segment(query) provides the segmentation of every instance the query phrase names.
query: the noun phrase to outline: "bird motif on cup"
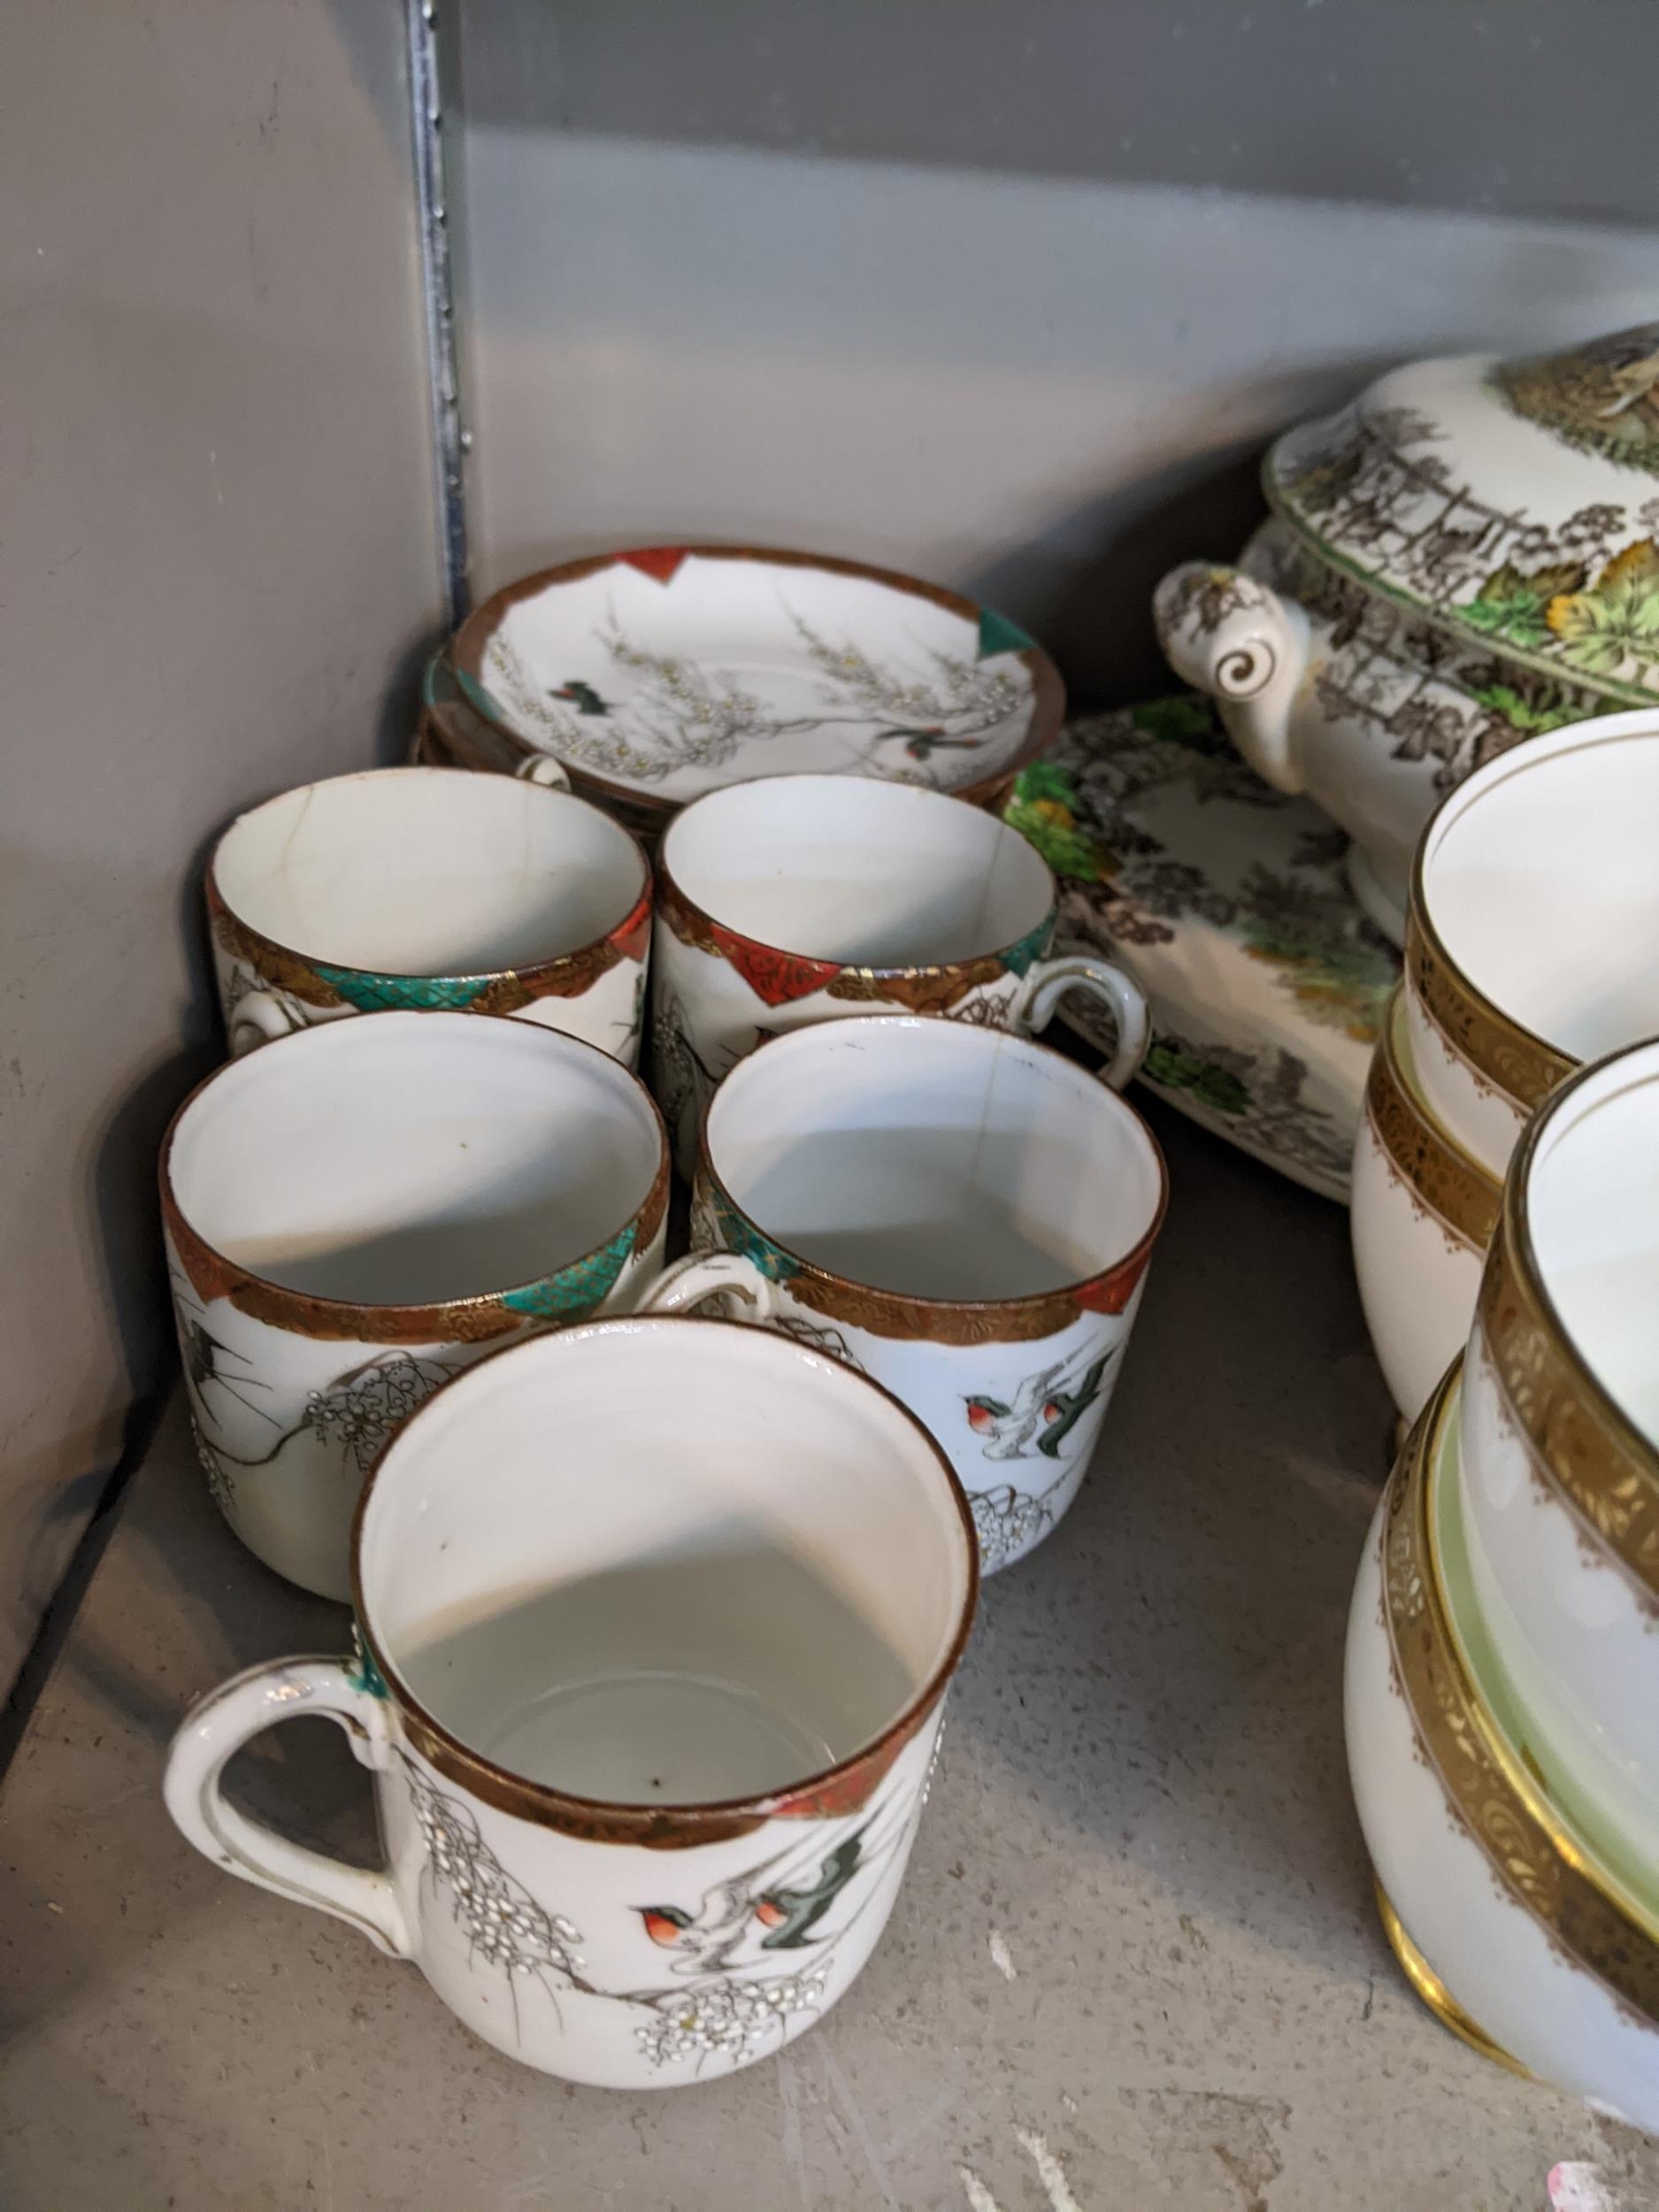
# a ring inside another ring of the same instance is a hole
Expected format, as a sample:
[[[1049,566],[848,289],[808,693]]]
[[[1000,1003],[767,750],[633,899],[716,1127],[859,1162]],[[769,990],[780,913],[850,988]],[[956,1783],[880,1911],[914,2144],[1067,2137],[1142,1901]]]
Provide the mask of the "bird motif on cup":
[[[1113,1347],[1066,1380],[1071,1362],[1057,1362],[1021,1379],[1010,1401],[985,1394],[969,1394],[964,1401],[968,1425],[981,1440],[985,1458],[998,1461],[1027,1458],[1035,1451],[1050,1459],[1057,1459],[1066,1438],[1097,1400],[1120,1348]]]

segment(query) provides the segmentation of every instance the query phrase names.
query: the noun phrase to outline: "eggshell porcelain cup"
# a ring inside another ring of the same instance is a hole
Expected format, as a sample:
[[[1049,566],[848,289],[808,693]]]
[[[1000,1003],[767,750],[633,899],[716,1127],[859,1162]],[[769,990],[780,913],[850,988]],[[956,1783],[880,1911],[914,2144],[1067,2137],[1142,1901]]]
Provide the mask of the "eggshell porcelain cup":
[[[352,1543],[358,1659],[293,1658],[241,1675],[209,1695],[184,1722],[169,1755],[165,1801],[187,1839],[228,1871],[342,1917],[393,1955],[410,1958],[462,2023],[510,2056],[575,2081],[629,2089],[685,2085],[731,2073],[789,2043],[845,1993],[880,1936],[901,1880],[927,1790],[947,1686],[965,1646],[977,1589],[973,1535],[961,1491],[934,1442],[885,1392],[808,1347],[726,1322],[653,1318],[592,1323],[508,1349],[439,1393],[401,1431],[365,1486]],[[335,1718],[375,1781],[386,1868],[367,1872],[294,1844],[237,1810],[219,1788],[223,1766],[240,1746],[276,1721],[313,1712]]]
[[[544,758],[527,765],[547,772],[515,780],[434,767],[373,770],[288,791],[241,816],[219,841],[208,871],[207,893],[219,987],[233,1053],[291,1031],[359,1011],[437,1009],[516,1015],[579,1036],[633,1067],[639,1056],[651,917],[651,870],[634,838],[595,807],[545,781],[563,772]]]
[[[1136,1113],[1095,1078],[1050,1048],[994,1032],[910,1016],[829,1022],[767,1043],[727,1075],[706,1113],[692,1225],[695,1256],[670,1269],[658,1294],[665,1304],[690,1306],[716,1291],[736,1292],[753,1317],[834,1354],[893,1390],[943,1445],[968,1494],[987,1572],[1022,1557],[1057,1523],[1079,1489],[1117,1380],[1166,1202],[1165,1169],[1156,1142]]]
[[[656,1105],[637,1079],[595,1047],[535,1024],[452,1013],[391,1013],[305,1030],[220,1068],[179,1110],[162,1145],[160,1182],[168,1263],[198,1455],[213,1493],[235,1532],[268,1566],[326,1597],[348,1595],[348,1535],[362,1479],[398,1422],[461,1367],[515,1335],[627,1306],[661,1262],[670,1176],[665,1134]]]
[[[1543,2078],[1650,2131],[1659,2128],[1659,1947],[1652,1914],[1592,1852],[1517,1755],[1498,1717],[1502,1674],[1483,1633],[1467,1576],[1455,1555],[1456,1370],[1453,1371],[1414,1432],[1378,1510],[1356,1586],[1348,1631],[1345,1709],[1349,1768],[1364,1838],[1377,1875],[1386,1929],[1412,1984],[1445,2024],[1490,2056]]]
[[[1659,709],[1588,720],[1525,742],[1471,775],[1448,798],[1425,832],[1413,871],[1406,946],[1407,1003],[1413,1053],[1424,1098],[1445,1129],[1493,1174],[1502,1175],[1528,1115],[1573,1068],[1659,1030]]]
[[[1397,987],[1389,1002],[1368,1078],[1365,1109],[1356,1141],[1349,1213],[1357,1283],[1371,1340],[1395,1403],[1407,1421],[1414,1419],[1466,1340],[1486,1250],[1498,1217],[1501,1186],[1440,1126],[1417,1089],[1402,991]]]
[[[1646,1044],[1599,1062],[1558,1090],[1521,1140],[1506,1183],[1502,1218],[1487,1263],[1466,1363],[1462,1479],[1475,1587],[1518,1699],[1529,1715],[1532,1747],[1545,1774],[1609,1847],[1650,1868],[1659,1866],[1659,1044]]]
[[[1120,1087],[1138,1070],[1149,1041],[1147,1003],[1139,986],[1118,967],[1089,956],[1048,958],[1058,914],[1058,885],[1044,860],[1020,834],[976,807],[918,788],[841,777],[791,775],[733,787],[698,800],[677,818],[662,841],[653,1000],[653,1064],[683,1174],[694,1171],[698,1118],[719,1077],[761,1041],[811,1022],[879,1011],[921,1013],[1027,1035],[1047,1025],[1067,991],[1084,991],[1110,1008],[1118,1041],[1105,1079]]]

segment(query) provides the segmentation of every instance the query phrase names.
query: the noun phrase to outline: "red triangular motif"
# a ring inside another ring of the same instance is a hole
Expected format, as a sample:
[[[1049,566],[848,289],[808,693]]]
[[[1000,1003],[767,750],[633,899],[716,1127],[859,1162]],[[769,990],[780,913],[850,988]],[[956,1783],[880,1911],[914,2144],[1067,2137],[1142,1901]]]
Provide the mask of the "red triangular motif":
[[[1149,1248],[1133,1255],[1114,1269],[1080,1286],[1073,1293],[1077,1304],[1085,1310],[1111,1316],[1125,1310],[1150,1257]]]
[[[733,966],[767,1007],[775,1007],[800,999],[825,987],[841,973],[841,964],[804,958],[760,945],[718,924],[710,924],[710,935]]]
[[[660,547],[631,550],[618,556],[620,562],[634,567],[665,586],[672,581],[687,556],[687,549],[682,547]]]

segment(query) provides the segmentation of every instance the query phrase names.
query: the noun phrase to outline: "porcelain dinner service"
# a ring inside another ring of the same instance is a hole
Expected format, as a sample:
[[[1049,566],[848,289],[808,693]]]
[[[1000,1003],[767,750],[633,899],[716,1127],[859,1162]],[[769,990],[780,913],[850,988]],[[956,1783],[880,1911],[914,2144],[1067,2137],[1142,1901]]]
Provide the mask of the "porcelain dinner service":
[[[1251,766],[1278,790],[1306,793],[1350,835],[1349,877],[1365,911],[1398,943],[1404,933],[1408,873],[1419,831],[1440,796],[1498,752],[1557,726],[1659,697],[1659,500],[1650,486],[1659,447],[1653,365],[1659,360],[1659,325],[1645,325],[1546,357],[1506,360],[1482,355],[1415,363],[1387,373],[1338,414],[1291,429],[1269,451],[1262,480],[1273,515],[1234,565],[1184,563],[1160,584],[1154,603],[1162,644],[1179,676],[1214,696],[1227,730]]]
[[[1158,1143],[1122,1091],[1133,1079],[1349,1211],[1359,1301],[1405,1434],[1357,1566],[1342,1691],[1349,1770],[1385,1929],[1409,1982],[1443,2024],[1488,2056],[1659,2131],[1659,325],[1547,357],[1419,363],[1277,443],[1265,466],[1271,517],[1233,567],[1185,564],[1157,588],[1158,633],[1189,694],[1071,726],[1047,655],[1010,621],[946,590],[850,561],[731,547],[646,547],[564,564],[496,591],[428,663],[411,765],[334,778],[254,805],[217,842],[204,888],[228,1056],[175,1114],[159,1162],[166,1256],[199,1462],[231,1530],[278,1575],[353,1608],[352,1651],[256,1666],[200,1701],[168,1754],[165,1798],[182,1834],[221,1869],[334,1916],[419,1970],[442,2003],[496,2050],[566,2080],[634,2090],[715,2079],[782,2049],[844,1995],[882,1936],[917,1833],[983,1577],[1038,1572],[1085,1480],[1111,1474],[1108,1418],[1171,1194]],[[236,1751],[297,1711],[334,1718],[374,1782],[385,1867],[349,1866],[257,1822],[221,1786]],[[675,1173],[688,1198],[688,1248],[669,1256]]]
[[[1403,979],[1373,1061],[1354,1162],[1352,1227],[1362,1301],[1379,1361],[1403,1417],[1414,1417],[1468,1332],[1479,1264],[1496,1219],[1499,1185],[1528,1118],[1572,1068],[1659,1029],[1659,710],[1591,719],[1536,738],[1491,760],[1449,795],[1424,833],[1412,875]]]

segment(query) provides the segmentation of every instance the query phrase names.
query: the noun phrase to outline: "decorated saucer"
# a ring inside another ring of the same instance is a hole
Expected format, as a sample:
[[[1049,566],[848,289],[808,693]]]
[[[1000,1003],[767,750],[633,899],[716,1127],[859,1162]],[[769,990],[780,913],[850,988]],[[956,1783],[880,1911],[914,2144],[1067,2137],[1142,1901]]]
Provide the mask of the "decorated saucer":
[[[1274,792],[1239,757],[1204,699],[1183,694],[1069,724],[1052,749],[1022,771],[1003,816],[1035,844],[1063,881],[1058,949],[1099,951],[1129,969],[1148,995],[1155,1037],[1140,1079],[1179,1110],[1297,1182],[1344,1203],[1371,1054],[1401,956],[1358,906],[1343,868],[1347,836],[1311,803]],[[1094,1042],[1103,1018],[1076,994],[1063,1003],[1063,1019]]]
[[[935,586],[892,572],[811,554],[714,546],[639,548],[551,567],[497,591],[464,623],[449,649],[455,682],[472,712],[518,759],[551,754],[585,795],[663,825],[681,804],[720,785],[780,772],[841,772],[916,783],[986,803],[999,803],[1017,771],[1043,752],[1061,726],[1064,691],[1048,656],[1005,617]]]

